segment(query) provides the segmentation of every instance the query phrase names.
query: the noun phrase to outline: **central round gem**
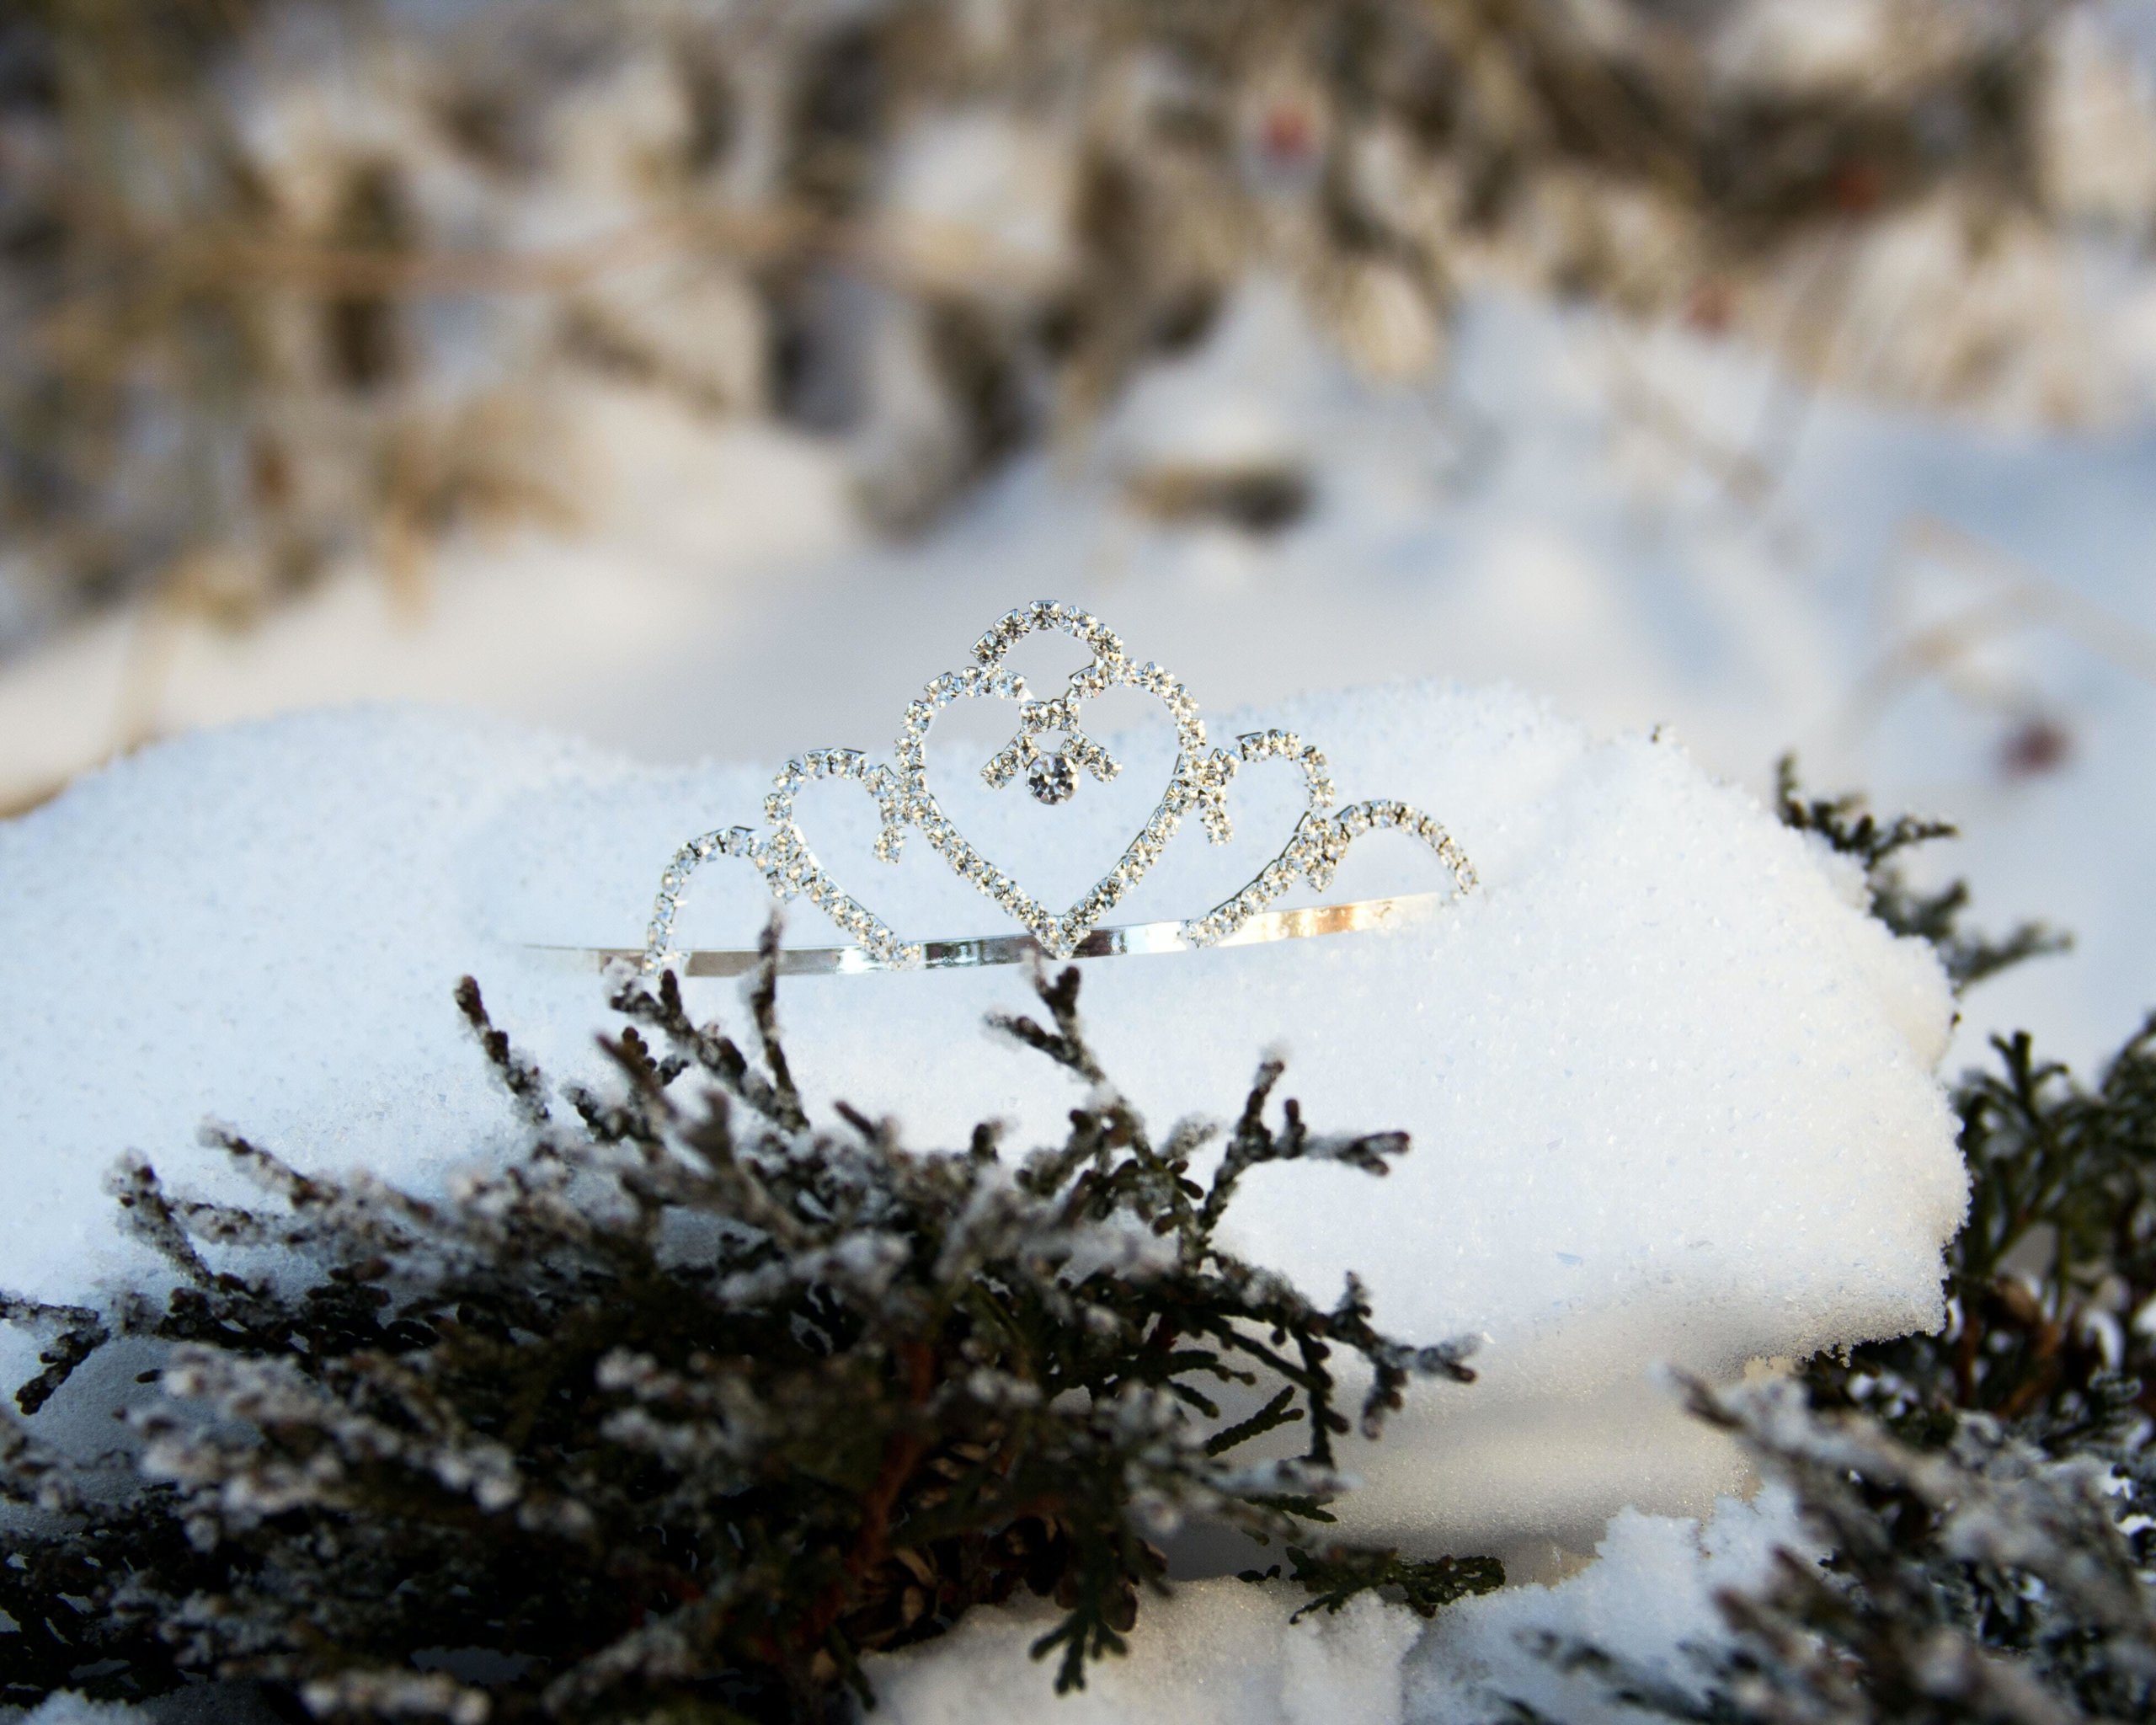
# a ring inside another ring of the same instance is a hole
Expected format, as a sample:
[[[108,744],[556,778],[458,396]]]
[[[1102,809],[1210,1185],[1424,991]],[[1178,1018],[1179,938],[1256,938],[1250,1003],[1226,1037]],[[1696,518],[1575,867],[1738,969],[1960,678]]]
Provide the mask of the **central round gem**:
[[[1032,795],[1043,804],[1053,805],[1064,803],[1074,796],[1077,787],[1077,775],[1069,761],[1060,753],[1038,758],[1028,773],[1027,782]]]

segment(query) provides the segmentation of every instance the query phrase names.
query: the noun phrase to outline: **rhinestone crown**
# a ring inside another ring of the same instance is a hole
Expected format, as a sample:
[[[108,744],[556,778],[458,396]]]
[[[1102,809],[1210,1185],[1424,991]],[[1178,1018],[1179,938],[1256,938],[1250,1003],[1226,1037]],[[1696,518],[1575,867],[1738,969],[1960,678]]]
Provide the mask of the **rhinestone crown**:
[[[741,858],[756,868],[777,900],[808,899],[847,936],[874,969],[911,969],[924,964],[924,944],[907,942],[832,879],[816,858],[793,814],[797,793],[814,779],[851,779],[875,797],[881,819],[876,856],[895,862],[911,828],[960,875],[1017,920],[1048,957],[1068,958],[1157,860],[1187,814],[1195,810],[1212,843],[1226,842],[1232,832],[1225,793],[1241,766],[1268,759],[1289,759],[1301,769],[1307,805],[1282,850],[1241,889],[1202,916],[1177,925],[1182,943],[1201,948],[1227,941],[1301,878],[1322,892],[1352,842],[1373,829],[1397,829],[1423,842],[1450,870],[1459,893],[1471,890],[1476,878],[1465,854],[1438,821],[1401,802],[1362,801],[1333,812],[1334,790],[1323,754],[1290,732],[1272,729],[1240,735],[1233,750],[1211,748],[1196,705],[1177,679],[1155,663],[1134,664],[1118,638],[1082,609],[1044,601],[1007,612],[974,647],[972,667],[936,676],[907,708],[890,763],[873,762],[857,749],[815,750],[787,761],[764,802],[766,831],[736,825],[683,843],[664,871],[640,963],[648,974],[675,965],[685,956],[671,946],[675,919],[691,874],[713,857]],[[1084,730],[1081,712],[1086,702],[1119,686],[1158,697],[1177,726],[1178,749],[1173,774],[1157,807],[1108,873],[1059,916],[981,856],[945,814],[926,782],[926,738],[938,713],[958,701],[988,696],[1018,703],[1019,729],[982,769],[986,783],[1001,789],[1021,777],[1036,799],[1053,806],[1072,801],[1085,775],[1105,783],[1117,777],[1120,765]],[[1038,699],[1003,660],[1017,641],[1046,630],[1074,637],[1093,654],[1055,699]]]

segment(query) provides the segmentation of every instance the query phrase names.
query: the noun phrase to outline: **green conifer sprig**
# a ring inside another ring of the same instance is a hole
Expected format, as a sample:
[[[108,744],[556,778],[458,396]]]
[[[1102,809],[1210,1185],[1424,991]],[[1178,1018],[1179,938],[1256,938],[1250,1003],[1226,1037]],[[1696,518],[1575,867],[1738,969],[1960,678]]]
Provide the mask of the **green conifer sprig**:
[[[2041,1426],[2049,1441],[2067,1442],[2106,1431],[2121,1419],[2156,1415],[2156,1344],[2146,1317],[2156,1301],[2156,1016],[2152,1016],[2107,1064],[2093,1086],[2038,1055],[2025,1032],[1993,1041],[1997,1069],[1967,1073],[1954,1090],[1960,1144],[1972,1176],[1970,1217],[1947,1252],[1949,1318],[1944,1331],[1860,1347],[1845,1359],[1815,1361],[1811,1375],[1822,1397],[1872,1407],[1911,1436],[1963,1409]]]
[[[1785,826],[1815,834],[1837,852],[1853,857],[1864,868],[1871,913],[1896,933],[1924,938],[1935,948],[1956,993],[2027,959],[2065,951],[2071,937],[2035,921],[2020,924],[1999,938],[1972,932],[1961,926],[1971,898],[1967,882],[1957,879],[1929,894],[1912,885],[1901,868],[1904,853],[1935,841],[1959,836],[1951,822],[1904,814],[1886,821],[1871,813],[1860,793],[1817,798],[1802,793],[1793,755],[1777,762],[1776,812]]]
[[[1689,1674],[1652,1671],[1593,1642],[1545,1636],[1538,1651],[1640,1715],[1728,1725],[2078,1725],[2156,1716],[2156,1350],[2148,1318],[2156,1309],[2156,1017],[2150,1017],[2089,1085],[2036,1054],[2026,1033],[1993,1040],[1996,1068],[1966,1073],[1951,1092],[1971,1183],[1971,1213],[1946,1252],[1947,1321],[1942,1328],[1814,1358],[1797,1383],[1727,1394],[1690,1386],[1694,1413],[1733,1434],[1764,1472],[1787,1484],[1824,1561],[1784,1551],[1760,1584],[1720,1594],[1723,1641],[1693,1648]],[[1864,864],[1875,913],[1893,930],[1931,940],[1958,987],[2064,943],[2032,924],[1998,942],[1962,930],[1966,886],[1922,895],[1902,879],[1899,853],[1951,831],[1938,821],[1876,820],[1857,798],[1806,799],[1785,761],[1778,798],[1782,819]],[[1546,1725],[1549,1715],[1514,1700],[1514,1725]]]
[[[1502,1565],[1489,1558],[1412,1560],[1392,1551],[1359,1551],[1337,1546],[1315,1553],[1293,1545],[1286,1548],[1291,1581],[1310,1593],[1310,1600],[1294,1614],[1294,1621],[1320,1610],[1336,1615],[1354,1597],[1374,1591],[1394,1597],[1426,1619],[1460,1599],[1496,1590],[1505,1580]],[[1278,1578],[1281,1567],[1273,1564],[1263,1571],[1244,1571],[1241,1579],[1256,1582]]]
[[[1762,1471],[1793,1491],[1808,1534],[1827,1557],[1781,1551],[1758,1585],[1717,1596],[1727,1635],[1720,1647],[1693,1646],[1689,1674],[1662,1674],[1593,1644],[1544,1634],[1537,1649],[1561,1669],[1584,1675],[1638,1714],[1716,1725],[2082,1725],[2148,1718],[2156,1710],[2156,1600],[2146,1530],[2156,1477],[2146,1446],[2081,1446],[2063,1456],[1983,1413],[1958,1416],[1942,1441],[1919,1447],[1862,1412],[1814,1409],[1800,1384],[1785,1382],[1720,1392],[1694,1381],[1688,1391],[1694,1413],[1736,1437]],[[1550,1715],[1513,1701],[1513,1725],[1549,1725]]]
[[[1996,1068],[1965,1072],[1951,1092],[1972,1188],[1968,1220],[1947,1250],[1948,1322],[1942,1331],[1877,1343],[1811,1361],[1807,1376],[1822,1406],[1860,1406],[1891,1419],[1905,1439],[1947,1442],[1964,1410],[2017,1422],[2055,1445],[2116,1433],[2120,1419],[2156,1415],[2156,1339],[2146,1319],[2156,1303],[2156,1014],[2152,1014],[2089,1085],[2038,1053],[2026,1032],[1992,1039]],[[1906,817],[1881,822],[1855,796],[1809,799],[1800,792],[1791,761],[1780,765],[1777,802],[1782,820],[1864,864],[1875,915],[1896,932],[1930,940],[1958,988],[2068,944],[2064,936],[2029,923],[1999,940],[1965,929],[1966,882],[1924,895],[1908,886],[1898,866],[1902,852],[1954,832],[1946,823]]]
[[[862,1657],[939,1632],[973,1606],[1031,1589],[1061,1608],[1035,1655],[1055,1658],[1058,1690],[1081,1686],[1087,1661],[1123,1649],[1143,1591],[1165,1584],[1158,1536],[1194,1515],[1271,1541],[1325,1519],[1342,1413],[1332,1363],[1344,1348],[1369,1368],[1358,1423],[1374,1437],[1413,1375],[1471,1381],[1464,1346],[1413,1347],[1382,1334],[1357,1282],[1330,1309],[1219,1247],[1215,1232],[1246,1171],[1265,1162],[1327,1157],[1381,1176],[1406,1139],[1314,1134],[1265,1062],[1209,1182],[1191,1169],[1212,1128],[1187,1120],[1160,1140],[1103,1072],[1079,1018],[1077,971],[1035,978],[1043,1015],[995,1021],[1085,1085],[1063,1141],[1011,1160],[986,1125],[958,1153],[917,1153],[855,1108],[812,1124],[776,1022],[775,931],[749,994],[751,1048],[690,1015],[673,976],[618,988],[611,1085],[556,1092],[492,1020],[468,979],[456,1001],[529,1135],[521,1154],[424,1199],[371,1178],[305,1176],[233,1130],[205,1135],[270,1201],[256,1210],[182,1199],[136,1158],[113,1181],[127,1226],[163,1256],[175,1284],[161,1302],[132,1295],[106,1313],[9,1303],[3,1315],[57,1332],[19,1402],[27,1417],[111,1335],[163,1347],[158,1403],[132,1415],[139,1450],[100,1490],[19,1420],[0,1424],[0,1493],[40,1507],[0,1567],[0,1601],[24,1632],[0,1638],[0,1698],[26,1701],[64,1686],[139,1697],[199,1672],[258,1680],[322,1718],[821,1720],[869,1696]],[[1391,1553],[1296,1551],[1297,1573],[1327,1603],[1387,1586],[1423,1610],[1497,1578],[1493,1563],[1402,1564]],[[1246,1460],[1253,1439],[1299,1428],[1300,1455]]]

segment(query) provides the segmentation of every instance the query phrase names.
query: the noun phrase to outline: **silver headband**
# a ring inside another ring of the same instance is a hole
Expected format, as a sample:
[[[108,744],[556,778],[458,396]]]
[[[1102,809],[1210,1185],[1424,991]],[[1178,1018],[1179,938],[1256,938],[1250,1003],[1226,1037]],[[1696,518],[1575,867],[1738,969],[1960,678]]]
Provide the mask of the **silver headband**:
[[[757,962],[755,949],[675,949],[674,923],[691,874],[713,857],[735,857],[755,866],[777,900],[808,898],[849,937],[849,945],[785,949],[779,967],[792,973],[836,974],[1010,964],[1038,954],[1057,959],[1171,952],[1394,927],[1420,920],[1476,884],[1468,858],[1437,820],[1402,802],[1364,801],[1332,813],[1333,788],[1323,755],[1291,733],[1272,729],[1239,736],[1235,750],[1211,749],[1195,703],[1174,676],[1155,664],[1132,664],[1118,638],[1081,609],[1043,601],[1006,614],[974,646],[973,667],[935,676],[907,709],[890,764],[872,762],[857,749],[814,750],[787,762],[763,803],[767,831],[735,825],[685,842],[667,864],[641,951],[576,949],[602,963],[634,958],[647,975],[670,968],[686,976],[741,975]],[[938,712],[960,700],[989,696],[1019,703],[1019,729],[982,771],[990,788],[1003,788],[1022,775],[1035,799],[1052,806],[1072,800],[1085,774],[1106,783],[1121,769],[1080,723],[1084,702],[1119,686],[1158,697],[1177,725],[1178,750],[1173,776],[1159,804],[1109,873],[1059,916],[980,855],[947,818],[926,782],[926,737]],[[1017,921],[1026,933],[908,942],[835,884],[819,862],[793,816],[795,797],[808,782],[835,778],[857,782],[876,799],[881,819],[876,856],[897,862],[909,829],[916,830],[947,864]],[[1246,887],[1200,916],[1185,921],[1102,927],[1102,920],[1145,875],[1193,809],[1214,844],[1232,836],[1224,793],[1241,766],[1270,759],[1289,759],[1302,770],[1307,806],[1283,847]],[[1422,841],[1451,871],[1454,889],[1279,912],[1265,909],[1301,878],[1323,892],[1351,844],[1367,831],[1399,830]],[[1002,661],[1016,643],[1039,631],[1057,631],[1081,641],[1094,655],[1054,700],[1038,700]]]

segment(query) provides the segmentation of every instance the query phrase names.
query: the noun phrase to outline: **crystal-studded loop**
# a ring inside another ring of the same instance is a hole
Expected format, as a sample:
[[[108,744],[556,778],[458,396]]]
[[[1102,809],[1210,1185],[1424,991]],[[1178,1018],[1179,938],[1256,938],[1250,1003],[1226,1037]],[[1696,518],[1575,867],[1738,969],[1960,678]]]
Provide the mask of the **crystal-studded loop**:
[[[889,764],[873,762],[857,749],[816,750],[788,761],[765,798],[766,835],[739,825],[693,839],[676,851],[663,873],[642,963],[652,973],[680,958],[671,944],[676,915],[689,879],[703,862],[721,855],[750,861],[776,898],[807,897],[878,964],[905,969],[921,963],[922,947],[905,942],[827,875],[793,817],[794,800],[803,786],[819,777],[857,782],[878,804],[878,857],[897,862],[908,830],[916,830],[954,871],[1018,921],[1050,957],[1066,957],[1149,871],[1193,809],[1214,843],[1232,836],[1225,793],[1242,766],[1274,758],[1293,761],[1302,772],[1307,806],[1284,846],[1246,887],[1181,930],[1193,945],[1225,941],[1301,879],[1322,891],[1354,839],[1374,829],[1401,829],[1424,843],[1452,872],[1458,892],[1472,890],[1476,878],[1463,852],[1438,822],[1402,802],[1359,802],[1332,815],[1334,788],[1324,756],[1291,732],[1273,729],[1244,734],[1234,750],[1212,749],[1195,702],[1172,674],[1154,663],[1133,664],[1118,638],[1081,609],[1045,600],[1006,612],[974,646],[974,666],[937,675],[907,707]],[[960,700],[995,697],[1017,704],[1019,725],[982,772],[990,788],[1004,788],[1022,774],[1034,797],[1054,806],[1072,800],[1081,773],[1106,782],[1119,766],[1082,728],[1083,705],[1114,687],[1130,687],[1160,699],[1177,729],[1175,768],[1155,810],[1108,872],[1065,912],[1055,914],[977,852],[944,814],[926,779],[926,737],[939,713]],[[1004,662],[1011,649],[1030,633],[1060,632],[1086,645],[1092,655],[1058,697],[1039,700]]]

